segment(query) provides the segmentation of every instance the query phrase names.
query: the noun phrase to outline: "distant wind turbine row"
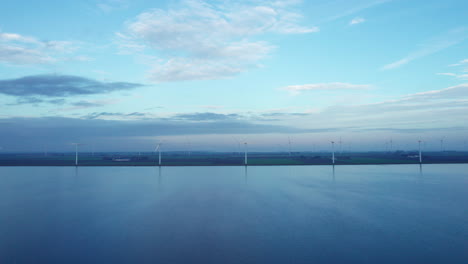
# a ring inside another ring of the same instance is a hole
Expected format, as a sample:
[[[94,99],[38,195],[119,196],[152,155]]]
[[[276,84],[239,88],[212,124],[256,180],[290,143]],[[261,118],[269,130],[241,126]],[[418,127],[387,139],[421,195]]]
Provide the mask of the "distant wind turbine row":
[[[236,142],[238,151],[239,157],[241,157],[241,144],[245,145],[244,146],[244,164],[246,167],[249,163],[248,160],[248,142],[244,139],[239,139],[233,136],[234,141]],[[343,150],[342,146],[343,142],[340,136],[339,141],[332,140],[328,142],[332,143],[331,144],[331,163],[334,165],[337,161],[335,143],[339,143],[339,152],[341,155]],[[423,161],[423,149],[426,145],[426,141],[419,139],[418,142],[418,154],[413,156],[418,158],[421,165]],[[158,154],[157,165],[162,167],[162,146],[163,140],[160,140],[156,145],[154,152]],[[79,162],[79,146],[86,145],[81,143],[76,142],[70,144],[75,147],[75,166],[78,166]],[[288,147],[287,152],[290,157],[292,156],[292,142],[291,137],[288,136],[287,140]],[[388,140],[384,143],[388,147],[387,150],[394,151],[394,143],[393,139]],[[445,137],[443,137],[438,140],[440,144],[440,151],[445,152],[445,147],[444,145],[445,141]],[[188,151],[187,153],[190,157],[192,149],[192,145],[191,141],[187,138],[187,143]],[[48,146],[44,145],[44,155],[47,156],[47,147]],[[464,144],[468,149],[468,141],[464,140]],[[94,157],[94,145],[91,145],[92,149],[92,153]],[[5,148],[0,147],[0,151]],[[139,152],[139,157],[141,154]],[[315,143],[314,146],[315,149]]]

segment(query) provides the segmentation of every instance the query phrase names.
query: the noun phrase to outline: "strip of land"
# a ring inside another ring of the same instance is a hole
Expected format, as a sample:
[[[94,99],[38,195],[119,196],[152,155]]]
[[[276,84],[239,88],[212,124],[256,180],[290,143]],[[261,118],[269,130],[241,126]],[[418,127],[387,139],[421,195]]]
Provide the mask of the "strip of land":
[[[161,156],[161,166],[245,166],[245,154],[234,152],[163,152]],[[287,165],[333,165],[332,154],[323,152],[295,152],[291,153],[277,152],[253,152],[248,154],[247,165],[252,166]],[[78,153],[78,166],[159,166],[159,153],[115,152],[100,152],[98,153]],[[335,153],[335,165],[391,164],[420,164],[418,152],[394,151],[396,152],[361,152]],[[0,153],[0,166],[76,166],[76,154],[71,152],[65,153]],[[440,151],[438,152],[427,152],[422,155],[422,164],[468,163],[468,152],[452,151]]]

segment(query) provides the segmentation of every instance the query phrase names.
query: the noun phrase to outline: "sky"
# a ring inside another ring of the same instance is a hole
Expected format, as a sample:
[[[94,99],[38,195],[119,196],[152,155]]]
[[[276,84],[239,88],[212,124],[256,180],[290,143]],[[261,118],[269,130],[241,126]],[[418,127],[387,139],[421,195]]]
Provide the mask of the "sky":
[[[425,150],[468,150],[468,2],[464,0],[314,0],[310,1],[292,0],[212,1],[190,0],[151,1],[135,0],[99,0],[63,1],[2,0],[0,12],[0,151],[74,151],[73,142],[83,143],[82,151],[152,151],[159,142],[163,142],[164,150],[221,151],[237,151],[240,143],[247,142],[250,151],[287,151],[290,142],[293,151],[331,150],[331,141],[337,142],[346,151],[416,149],[421,139]]]

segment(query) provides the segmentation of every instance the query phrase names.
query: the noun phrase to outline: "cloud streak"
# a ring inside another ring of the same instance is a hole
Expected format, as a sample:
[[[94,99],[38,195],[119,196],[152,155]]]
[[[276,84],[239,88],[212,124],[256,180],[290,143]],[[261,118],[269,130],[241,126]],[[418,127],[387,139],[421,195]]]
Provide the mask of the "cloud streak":
[[[366,21],[364,18],[360,17],[357,17],[353,19],[349,22],[349,25],[354,25],[358,24],[363,23]]]
[[[464,59],[462,60],[457,63],[449,65],[449,67],[461,66],[467,64],[468,64],[468,59]]]
[[[369,89],[373,86],[369,85],[354,84],[337,82],[334,82],[330,83],[321,83],[311,84],[297,85],[293,85],[287,86],[281,89],[295,93],[298,93],[306,91],[325,91],[348,90],[364,90]]]
[[[76,44],[69,41],[41,41],[33,37],[20,35],[21,34],[0,32],[0,63],[20,65],[28,65],[52,63],[62,60],[78,60],[86,58],[82,56],[74,57],[60,57],[73,52],[79,47]]]
[[[365,3],[361,5],[354,6],[353,8],[349,8],[349,9],[336,15],[330,17],[322,21],[321,23],[331,22],[342,18],[347,17],[367,9],[384,4],[390,2],[394,1],[392,0],[378,0],[374,1],[368,1]],[[335,5],[346,4],[352,2],[350,1],[345,1],[342,3],[335,3]]]
[[[468,38],[468,28],[465,27],[452,30],[447,33],[432,40],[428,43],[424,45],[421,49],[415,51],[409,54],[405,57],[394,62],[385,65],[381,67],[381,70],[390,70],[398,68],[415,60],[428,56],[446,49],[451,47],[460,43]]]
[[[108,93],[118,91],[128,90],[143,86],[143,84],[123,82],[102,82],[82,77],[70,75],[33,75],[14,79],[0,80],[0,93],[12,96],[32,96],[55,97],[65,97],[77,95],[86,95]]]

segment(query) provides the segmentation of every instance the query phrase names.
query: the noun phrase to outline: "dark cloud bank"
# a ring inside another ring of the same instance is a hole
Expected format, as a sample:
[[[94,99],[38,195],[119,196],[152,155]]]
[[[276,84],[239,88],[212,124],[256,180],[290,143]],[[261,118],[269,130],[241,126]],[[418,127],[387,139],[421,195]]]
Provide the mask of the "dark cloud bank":
[[[68,143],[77,141],[89,144],[98,144],[104,148],[123,149],[129,149],[135,141],[139,141],[143,137],[175,136],[180,135],[249,134],[290,133],[325,132],[330,130],[322,129],[308,130],[276,125],[259,124],[243,121],[224,120],[212,122],[197,122],[162,119],[151,119],[131,121],[94,119],[98,116],[113,114],[104,112],[91,114],[87,119],[55,117],[29,118],[12,118],[0,119],[0,146],[9,146],[15,149],[32,149],[32,146],[54,145],[63,150]],[[147,144],[153,144],[155,139],[145,139]],[[139,113],[131,113],[132,116]]]
[[[34,76],[26,76],[21,78],[13,79],[0,80],[0,93],[7,95],[21,97],[30,97],[34,96],[51,97],[65,97],[79,95],[86,95],[106,93],[110,92],[128,90],[143,86],[142,84],[125,82],[103,82],[82,77],[69,75],[36,75]]]
[[[190,120],[180,120],[180,116],[175,116],[174,119],[168,118],[161,119],[153,118],[134,120],[107,120],[99,119],[99,116],[119,117],[123,115],[127,117],[141,117],[141,113],[136,112],[127,114],[102,112],[97,112],[81,118],[48,117],[36,118],[8,118],[0,119],[0,144],[4,150],[21,151],[41,151],[44,146],[51,146],[50,150],[62,151],[71,150],[70,142],[79,142],[99,147],[95,150],[124,150],[147,149],[154,145],[158,138],[169,136],[226,135],[250,135],[254,137],[271,134],[328,133],[366,131],[370,133],[382,131],[405,133],[419,133],[432,131],[436,132],[443,129],[409,129],[397,130],[393,128],[382,128],[369,129],[353,127],[306,129],[277,125],[265,124],[241,120],[218,118],[221,120],[196,122]],[[452,127],[450,131],[466,131],[466,127]],[[226,144],[226,142],[213,142],[213,146]]]

